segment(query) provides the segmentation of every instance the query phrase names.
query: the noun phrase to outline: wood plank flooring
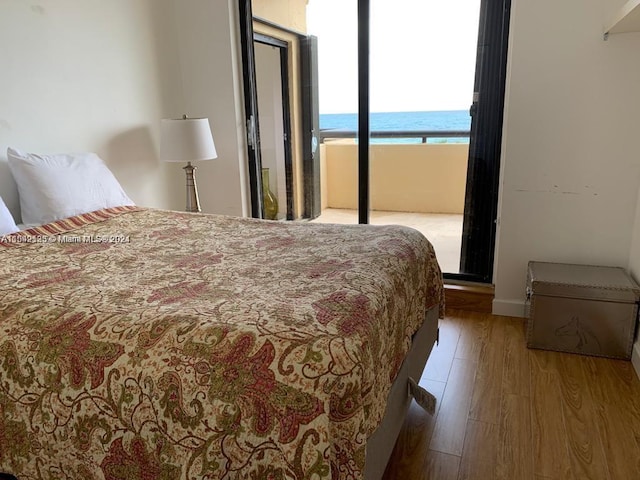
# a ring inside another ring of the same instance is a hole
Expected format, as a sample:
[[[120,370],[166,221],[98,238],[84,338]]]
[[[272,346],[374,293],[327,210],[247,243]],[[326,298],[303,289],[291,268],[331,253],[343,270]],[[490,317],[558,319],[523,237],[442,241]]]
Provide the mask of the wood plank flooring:
[[[462,285],[445,283],[445,303],[448,308],[452,308],[456,310],[466,310],[475,312],[488,313],[492,313],[492,304],[494,297],[494,287],[485,285]]]
[[[430,416],[413,402],[384,476],[385,480],[405,479],[418,480],[566,480],[640,480],[640,383],[630,362],[529,349],[525,345],[523,320],[465,311],[451,311],[440,323],[440,345],[434,348],[420,384],[434,394],[438,401],[435,416]]]

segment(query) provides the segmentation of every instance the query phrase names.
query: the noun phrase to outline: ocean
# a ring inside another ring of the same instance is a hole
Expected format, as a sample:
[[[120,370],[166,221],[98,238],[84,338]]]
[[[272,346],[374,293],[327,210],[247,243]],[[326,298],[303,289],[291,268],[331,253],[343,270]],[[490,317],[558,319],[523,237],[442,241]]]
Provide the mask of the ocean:
[[[370,131],[435,130],[469,130],[471,121],[468,110],[453,110],[447,111],[397,112],[375,112],[370,114]],[[344,114],[320,114],[320,130],[332,129],[357,131],[358,126],[357,122],[358,116],[355,112]],[[421,138],[395,138],[393,139],[372,139],[370,143],[421,143]],[[469,138],[429,138],[427,143],[469,143]]]

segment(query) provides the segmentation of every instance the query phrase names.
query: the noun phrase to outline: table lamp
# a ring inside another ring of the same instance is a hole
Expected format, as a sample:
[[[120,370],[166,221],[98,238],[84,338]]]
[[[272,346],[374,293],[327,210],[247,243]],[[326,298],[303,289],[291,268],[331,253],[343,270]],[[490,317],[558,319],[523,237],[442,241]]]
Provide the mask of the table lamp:
[[[196,167],[191,164],[192,161],[210,160],[217,158],[217,155],[211,131],[208,118],[188,118],[186,114],[180,119],[161,119],[161,134],[160,157],[163,161],[174,162],[187,162],[187,166],[183,167],[186,173],[186,212],[201,212],[195,177]]]

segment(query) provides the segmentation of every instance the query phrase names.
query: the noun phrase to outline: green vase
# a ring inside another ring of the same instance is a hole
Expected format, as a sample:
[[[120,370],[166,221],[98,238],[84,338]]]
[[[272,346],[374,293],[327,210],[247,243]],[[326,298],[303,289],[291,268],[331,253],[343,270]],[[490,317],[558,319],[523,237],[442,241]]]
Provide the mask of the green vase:
[[[264,208],[265,218],[271,220],[276,220],[278,212],[278,204],[277,199],[270,189],[269,176],[269,168],[262,168],[262,180],[263,202]]]

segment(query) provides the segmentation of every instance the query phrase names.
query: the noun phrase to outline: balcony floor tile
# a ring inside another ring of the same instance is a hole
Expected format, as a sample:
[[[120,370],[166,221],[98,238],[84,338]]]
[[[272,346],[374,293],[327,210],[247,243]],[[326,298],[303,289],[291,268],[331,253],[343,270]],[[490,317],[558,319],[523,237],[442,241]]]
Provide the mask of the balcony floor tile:
[[[452,273],[459,273],[459,268],[463,218],[463,214],[441,214],[381,211],[370,211],[370,223],[375,225],[396,224],[411,227],[419,231],[429,239],[433,245],[440,265],[443,272]],[[358,222],[357,210],[327,208],[323,210],[321,215],[312,222],[323,223],[353,224]]]

